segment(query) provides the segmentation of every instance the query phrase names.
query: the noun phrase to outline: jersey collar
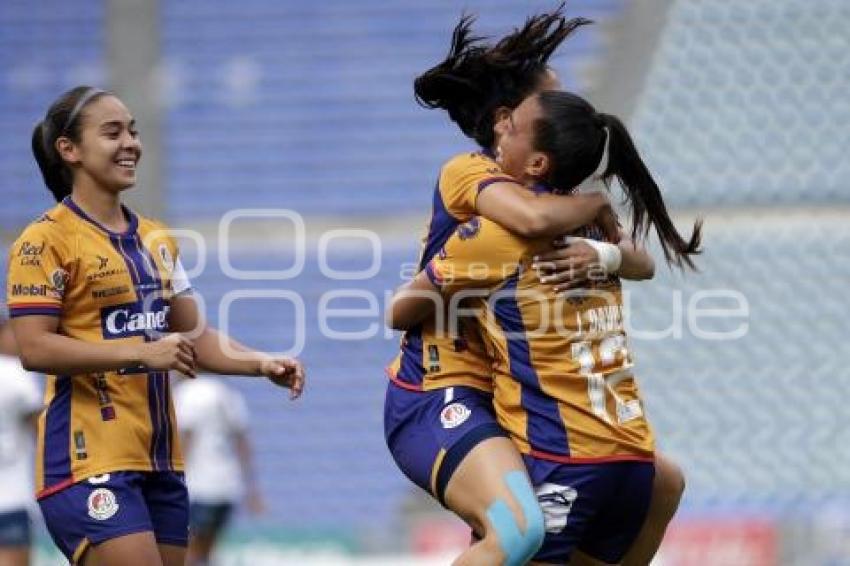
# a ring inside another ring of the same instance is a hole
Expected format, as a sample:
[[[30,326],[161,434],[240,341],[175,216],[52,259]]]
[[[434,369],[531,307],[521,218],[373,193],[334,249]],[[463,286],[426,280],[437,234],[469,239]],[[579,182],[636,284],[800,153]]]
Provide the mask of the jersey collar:
[[[123,204],[121,206],[123,212],[129,223],[128,229],[122,233],[114,232],[108,229],[87,215],[72,199],[70,195],[64,198],[62,203],[80,217],[93,225],[110,236],[131,236],[135,234],[138,226],[138,217]]]

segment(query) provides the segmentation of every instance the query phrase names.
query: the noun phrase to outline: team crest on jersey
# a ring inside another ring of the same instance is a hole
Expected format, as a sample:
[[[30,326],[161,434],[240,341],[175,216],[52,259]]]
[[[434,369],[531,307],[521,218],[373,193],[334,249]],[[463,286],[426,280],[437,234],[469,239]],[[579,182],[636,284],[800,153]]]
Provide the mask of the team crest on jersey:
[[[170,252],[165,244],[160,244],[158,249],[163,265],[168,272],[172,272],[175,266],[173,259]]]
[[[58,268],[53,271],[51,275],[51,279],[52,287],[56,294],[61,296],[64,293],[65,287],[69,279],[69,275],[68,272],[60,268]]]
[[[88,498],[88,513],[91,518],[102,521],[113,517],[117,512],[119,508],[116,497],[112,491],[106,488],[99,488],[92,491]]]
[[[471,412],[463,403],[455,402],[443,408],[440,417],[443,428],[448,429],[456,428],[465,422],[470,417]]]
[[[458,237],[462,240],[466,240],[471,239],[477,236],[480,230],[480,220],[478,217],[474,217],[473,219],[466,223],[459,226],[457,230]]]

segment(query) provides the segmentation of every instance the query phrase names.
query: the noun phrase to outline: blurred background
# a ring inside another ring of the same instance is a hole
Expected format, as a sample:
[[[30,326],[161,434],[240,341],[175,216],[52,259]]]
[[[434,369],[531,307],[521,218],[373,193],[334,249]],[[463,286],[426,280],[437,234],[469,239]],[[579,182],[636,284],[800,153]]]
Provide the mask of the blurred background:
[[[185,260],[211,320],[254,347],[280,351],[298,349],[310,373],[304,399],[290,405],[284,392],[250,379],[228,381],[246,397],[265,514],[240,514],[218,553],[219,564],[447,564],[469,533],[454,517],[429,503],[396,469],[383,442],[384,367],[397,352],[398,337],[382,329],[383,300],[415,263],[439,166],[448,156],[472,148],[445,115],[418,107],[412,96],[412,79],[444,57],[453,27],[464,10],[479,14],[478,31],[498,37],[556,2],[507,0],[378,0],[303,2],[292,0],[2,0],[0,8],[0,237],[4,251],[24,226],[53,203],[29,151],[32,128],[60,92],[81,83],[113,89],[137,117],[145,150],[139,184],[128,198],[137,209],[182,229]],[[657,563],[666,566],[850,565],[850,386],[847,291],[850,283],[850,2],[840,0],[569,0],[568,13],[595,20],[567,41],[552,62],[567,88],[587,95],[598,109],[624,117],[684,232],[697,215],[705,219],[705,251],[696,274],[671,272],[653,245],[659,267],[654,281],[629,286],[638,374],[661,449],[683,466],[688,481],[684,502]],[[61,563],[48,539],[41,535],[37,563]],[[321,318],[320,305],[362,315]]]

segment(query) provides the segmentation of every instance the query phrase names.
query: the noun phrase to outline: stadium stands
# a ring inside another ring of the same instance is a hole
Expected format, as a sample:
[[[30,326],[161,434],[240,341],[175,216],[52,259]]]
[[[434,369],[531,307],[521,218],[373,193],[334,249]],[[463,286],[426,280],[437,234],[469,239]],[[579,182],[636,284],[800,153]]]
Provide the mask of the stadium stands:
[[[743,3],[679,0],[673,6],[633,122],[637,140],[648,156],[649,165],[669,193],[670,202],[680,206],[715,206],[821,204],[850,202],[850,188],[847,183],[850,165],[845,156],[850,134],[850,107],[846,94],[850,85],[850,40],[846,31],[850,21],[850,6],[841,0],[816,0],[811,2],[758,0]]]
[[[48,106],[60,92],[77,84],[101,84],[105,80],[103,51],[105,18],[102,2],[27,2],[23,0],[4,0],[0,6],[0,122],[3,134],[0,138],[0,194],[4,203],[0,210],[0,233],[5,232],[7,236],[20,230],[23,226],[51,204],[52,198],[44,188],[38,169],[32,157],[30,142],[34,125],[44,116]]]
[[[428,206],[437,166],[445,156],[470,146],[455,133],[443,114],[418,107],[413,100],[412,79],[446,54],[451,29],[464,9],[481,14],[481,30],[488,34],[500,33],[521,23],[527,15],[553,4],[541,1],[519,4],[501,0],[494,2],[379,2],[270,3],[260,0],[250,0],[229,6],[196,0],[163,4],[164,55],[174,77],[166,128],[167,182],[173,215],[180,218],[216,217],[234,206],[233,193],[238,192],[241,207],[288,207],[306,214],[377,214],[419,211]],[[555,62],[567,85],[578,85],[577,67],[600,49],[600,29],[589,27],[578,32]],[[588,1],[570,2],[570,12],[603,21],[621,7],[622,0]]]

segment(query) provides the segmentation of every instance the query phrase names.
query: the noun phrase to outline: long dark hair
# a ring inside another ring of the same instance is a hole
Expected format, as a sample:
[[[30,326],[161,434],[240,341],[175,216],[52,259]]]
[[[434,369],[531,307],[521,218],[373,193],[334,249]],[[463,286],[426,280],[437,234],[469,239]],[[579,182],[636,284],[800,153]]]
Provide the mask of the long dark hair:
[[[71,193],[73,180],[71,171],[61,157],[55,146],[58,137],[67,137],[75,143],[79,143],[81,118],[85,107],[108,92],[88,86],[77,86],[61,95],[49,108],[44,119],[35,126],[32,136],[32,151],[40,169],[46,185],[58,202]]]
[[[606,182],[616,176],[626,194],[626,202],[630,205],[632,218],[632,239],[645,239],[651,226],[655,227],[666,261],[681,268],[686,266],[695,269],[691,256],[701,253],[700,249],[702,220],[696,220],[691,238],[687,242],[679,233],[670,218],[659,188],[640,156],[627,129],[616,116],[597,112],[589,102],[571,92],[547,91],[537,95],[543,115],[536,121],[534,128],[534,149],[549,154],[553,163],[546,180],[554,186],[562,188],[574,188],[595,172],[601,162],[607,143],[608,151],[608,165],[599,177]]]
[[[584,18],[567,19],[563,14],[564,6],[563,2],[555,11],[530,17],[524,25],[492,46],[483,44],[485,38],[474,36],[471,30],[475,17],[464,15],[454,30],[448,55],[444,60],[415,79],[414,91],[417,102],[428,109],[440,108],[445,110],[466,136],[473,139],[483,148],[491,148],[494,143],[494,113],[500,107],[514,108],[537,88],[547,71],[547,62],[557,47],[577,28],[593,22]]]

